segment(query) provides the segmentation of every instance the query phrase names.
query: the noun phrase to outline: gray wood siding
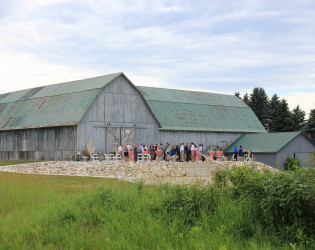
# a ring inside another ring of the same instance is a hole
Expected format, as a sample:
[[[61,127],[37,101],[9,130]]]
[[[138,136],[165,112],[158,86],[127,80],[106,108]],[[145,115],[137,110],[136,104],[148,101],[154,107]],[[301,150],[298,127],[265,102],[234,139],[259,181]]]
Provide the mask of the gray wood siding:
[[[315,151],[315,145],[313,144],[308,140],[301,134],[300,134],[289,143],[282,149],[278,152],[278,159],[279,165],[280,165],[282,169],[284,167],[284,163],[287,158],[287,157],[298,158],[300,159],[301,163],[302,166],[306,166],[306,162],[305,161],[309,156],[311,153]]]
[[[277,165],[277,154],[275,153],[257,153],[253,152],[255,158],[255,162],[256,161],[263,163],[267,165],[275,168],[280,169],[280,167],[281,166]],[[224,155],[228,157],[228,160],[230,160],[233,154],[234,153],[227,153]]]
[[[125,77],[121,76],[105,87],[103,89],[86,114],[83,120],[79,123],[78,130],[78,146],[79,150],[84,150],[89,139],[92,139],[93,142],[97,151],[107,151],[107,140],[106,136],[109,128],[134,128],[136,138],[135,143],[151,143],[157,141],[158,132],[158,125],[151,112],[140,94],[129,82]]]
[[[159,136],[158,140],[160,140],[158,142],[163,144],[167,142],[171,144],[176,144],[179,142],[193,142],[196,144],[203,144],[205,148],[209,146],[210,145],[218,145],[223,148],[228,145],[230,144],[237,139],[243,134],[241,133],[234,133],[212,132],[189,131],[188,131],[159,131],[160,136]]]
[[[68,127],[57,127],[49,128],[31,129],[23,130],[1,131],[0,134],[0,159],[5,160],[62,160],[66,159],[67,155],[70,155],[76,151],[76,140],[77,128],[74,126]]]
[[[99,95],[81,122],[78,127],[78,146],[79,150],[84,150],[89,139],[92,139],[97,151],[108,151],[106,146],[107,140],[106,136],[108,128],[135,128],[135,143],[139,144],[143,143],[147,145],[159,143],[163,144],[167,142],[174,144],[180,142],[194,142],[197,144],[202,143],[206,147],[209,145],[217,145],[224,147],[238,138],[243,134],[239,133],[227,133],[188,131],[160,131],[158,124],[152,114],[139,92],[122,76],[121,76],[105,87]]]
[[[255,159],[255,161],[261,162],[269,166],[279,169],[281,169],[281,167],[280,165],[277,161],[277,154],[275,153],[257,153],[253,152]]]

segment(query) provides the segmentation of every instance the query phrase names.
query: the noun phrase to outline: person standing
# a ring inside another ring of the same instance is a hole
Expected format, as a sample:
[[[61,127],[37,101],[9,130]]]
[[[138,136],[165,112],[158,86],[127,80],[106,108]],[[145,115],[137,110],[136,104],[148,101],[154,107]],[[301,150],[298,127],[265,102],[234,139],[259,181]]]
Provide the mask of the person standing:
[[[186,145],[184,147],[184,161],[188,162],[188,149],[189,147],[187,142]]]
[[[234,150],[234,160],[237,161],[238,151],[237,145],[235,145]]]
[[[134,151],[134,161],[137,162],[138,158],[138,149],[137,144],[134,144],[133,153]]]
[[[184,162],[184,143],[182,143],[180,147],[180,161],[183,162]]]
[[[171,148],[167,143],[167,147],[165,151],[166,151],[166,161],[170,161],[170,158]]]
[[[191,159],[193,163],[195,160],[194,154],[195,150],[194,143],[191,143]]]
[[[155,146],[154,148],[153,144],[151,144],[149,149],[150,151],[150,155],[151,161],[157,160],[156,159]]]
[[[243,151],[242,146],[240,146],[239,151],[239,156],[242,157],[243,155]]]
[[[203,148],[202,144],[199,144],[199,149],[198,147],[199,155],[199,160],[205,161],[203,159],[202,153],[203,155]]]
[[[190,162],[191,160],[191,144],[190,146],[188,142],[187,145],[188,149],[187,154],[187,162]]]
[[[177,155],[178,156],[177,161],[180,162],[180,149],[181,145],[179,142],[176,147],[176,151]]]
[[[142,154],[144,150],[144,149],[142,144],[140,144],[139,148],[139,152],[140,150]]]
[[[122,149],[121,144],[118,144],[118,155],[119,153],[122,157]]]

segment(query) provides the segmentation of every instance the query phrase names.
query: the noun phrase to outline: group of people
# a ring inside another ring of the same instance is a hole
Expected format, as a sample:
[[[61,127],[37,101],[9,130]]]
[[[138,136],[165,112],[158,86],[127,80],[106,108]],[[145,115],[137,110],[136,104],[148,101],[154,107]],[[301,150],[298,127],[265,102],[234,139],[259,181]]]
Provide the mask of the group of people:
[[[243,151],[243,149],[241,145],[238,149],[237,145],[235,145],[234,150],[234,160],[236,161],[238,160],[238,156],[243,157],[248,157],[246,156],[252,157],[252,153],[250,149]]]
[[[203,145],[199,143],[199,147],[195,144],[193,142],[189,143],[179,143],[176,145],[171,145],[167,142],[164,146],[161,144],[156,144],[155,147],[152,143],[149,148],[144,144],[139,145],[135,143],[132,148],[130,145],[124,145],[123,147],[119,144],[117,145],[116,152],[122,156],[128,156],[128,152],[132,150],[134,157],[134,161],[138,161],[138,154],[149,154],[151,161],[156,160],[156,157],[163,154],[163,159],[166,161],[175,160],[181,162],[197,161],[199,160],[205,161],[205,158],[203,156],[199,156],[203,151]]]
[[[205,160],[203,156],[199,157],[201,156],[199,155],[203,153],[203,145],[199,143],[199,147],[194,143],[193,142],[189,143],[180,143],[180,142],[176,145],[171,145],[168,143],[164,146],[163,151],[163,157],[165,161],[170,161],[171,157],[177,161],[182,162],[187,162],[191,161],[194,162],[199,160],[200,158],[203,162]]]

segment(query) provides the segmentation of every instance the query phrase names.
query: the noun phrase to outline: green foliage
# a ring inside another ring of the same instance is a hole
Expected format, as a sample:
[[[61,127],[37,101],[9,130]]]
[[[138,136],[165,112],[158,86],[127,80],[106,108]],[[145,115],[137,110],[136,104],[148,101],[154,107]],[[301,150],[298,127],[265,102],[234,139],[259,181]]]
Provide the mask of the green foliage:
[[[242,100],[244,100],[242,101],[248,105],[249,101],[249,96],[246,92],[245,95],[244,95]]]
[[[292,122],[291,127],[292,125],[292,131],[300,131],[304,128],[305,122],[305,113],[304,111],[300,109],[299,105],[297,105],[297,107],[292,110],[291,118]]]
[[[305,161],[307,165],[310,169],[315,169],[315,150]]]
[[[259,120],[266,129],[268,128],[269,116],[269,106],[268,97],[264,89],[256,87],[257,88],[254,88],[252,94],[251,92],[250,97],[248,103],[248,104],[251,108]]]
[[[197,220],[201,217],[202,213],[206,213],[207,214],[212,213],[217,205],[218,197],[218,192],[215,192],[214,186],[208,185],[204,185],[198,181],[194,186],[180,185],[173,186],[165,185],[160,188],[163,194],[162,199],[161,207],[165,213],[166,220],[173,220],[176,218],[182,218],[182,222],[186,225],[190,226],[194,225]]]
[[[313,142],[314,144],[315,142],[315,109],[313,109],[310,111],[309,118],[306,123],[305,126],[305,131],[308,136]]]
[[[273,129],[278,132],[285,132],[292,131],[292,121],[291,114],[287,101],[284,99],[283,98],[280,102],[274,118],[272,124]]]
[[[51,184],[49,190],[58,187],[54,193],[48,193],[49,197],[54,197],[47,204],[45,196],[38,198],[42,206],[21,206],[12,214],[5,213],[0,223],[0,249],[58,249],[62,248],[79,249],[241,249],[289,249],[293,247],[299,249],[315,247],[314,221],[315,217],[314,173],[311,168],[273,173],[269,171],[258,171],[253,164],[252,168],[236,167],[230,170],[217,170],[213,184],[205,184],[199,181],[191,185],[164,185],[157,187],[147,186],[143,183],[131,184],[122,183],[104,180],[100,187],[86,190],[81,193],[58,197],[61,193],[66,194],[83,179],[76,177],[66,177],[40,176],[33,182],[34,190],[27,190],[28,193],[43,192],[43,183],[36,188],[41,179],[45,177],[45,185]],[[6,174],[0,183],[0,196],[8,189],[7,183],[13,175]],[[25,188],[25,182],[21,181],[11,186],[19,186],[19,192]],[[6,201],[15,197],[13,193],[7,196]],[[94,178],[82,178],[87,181]]]
[[[296,158],[288,157],[284,163],[284,170],[294,170],[298,169],[302,167],[300,163],[300,159]]]
[[[275,230],[281,237],[290,238],[301,244],[315,244],[315,180],[314,169],[299,168],[294,171],[289,171],[274,173],[266,171],[261,172],[253,168],[238,167],[231,170],[229,180],[232,184],[230,188],[234,197],[237,199],[250,202],[256,209],[256,217],[264,227]]]
[[[277,132],[273,125],[274,121],[274,120],[276,117],[276,116],[280,103],[279,96],[278,98],[277,94],[274,94],[271,98],[269,102],[269,122],[268,126],[269,131]]]

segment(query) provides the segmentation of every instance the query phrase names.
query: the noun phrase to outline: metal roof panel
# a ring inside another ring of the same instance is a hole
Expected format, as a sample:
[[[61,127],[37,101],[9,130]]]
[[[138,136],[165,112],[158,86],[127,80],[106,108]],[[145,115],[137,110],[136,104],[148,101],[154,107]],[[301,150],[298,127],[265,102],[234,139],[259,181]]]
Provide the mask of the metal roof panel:
[[[235,145],[240,146],[245,150],[249,149],[253,152],[259,153],[275,153],[279,151],[292,140],[302,132],[298,131],[296,132],[286,132],[272,133],[268,133],[246,134],[224,149],[224,152],[229,153],[233,153]]]
[[[234,96],[192,91],[145,87],[137,87],[143,95],[147,102],[155,117],[159,122],[161,126],[160,130],[178,130],[201,131],[234,132],[259,132],[266,133],[266,131],[258,119],[250,108],[238,98]]]

